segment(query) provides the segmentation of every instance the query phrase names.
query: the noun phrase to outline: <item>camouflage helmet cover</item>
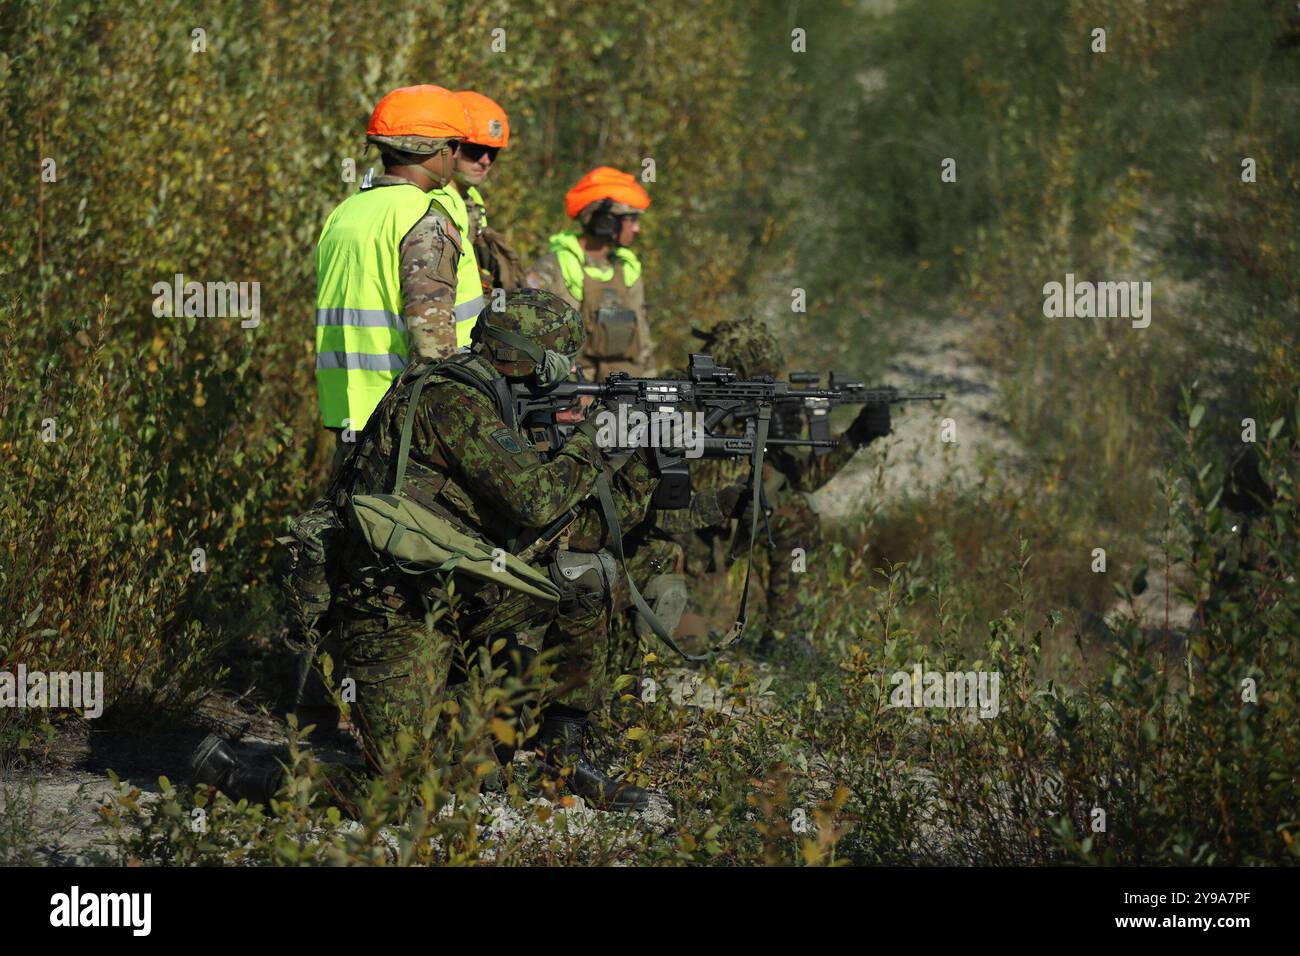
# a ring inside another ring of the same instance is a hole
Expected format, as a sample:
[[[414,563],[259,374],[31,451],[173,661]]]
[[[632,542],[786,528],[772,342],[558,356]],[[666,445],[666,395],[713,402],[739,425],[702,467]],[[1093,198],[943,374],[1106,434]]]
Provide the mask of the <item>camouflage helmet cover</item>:
[[[608,211],[613,216],[634,215],[640,215],[643,210],[628,204],[611,200]],[[575,217],[583,225],[589,224],[594,214],[602,206],[602,201],[593,201],[582,208]]]
[[[425,156],[432,155],[440,151],[452,141],[448,138],[437,138],[419,135],[367,135],[367,142],[379,148],[383,153],[386,149],[418,156]]]
[[[719,323],[706,333],[695,332],[718,365],[734,369],[743,378],[758,376],[776,376],[784,362],[784,356],[777,338],[763,320],[751,317],[727,319]]]
[[[558,296],[545,290],[526,288],[510,292],[501,311],[485,310],[474,327],[479,350],[484,352],[501,372],[508,376],[525,376],[532,373],[541,362],[545,351],[553,351],[569,357],[576,356],[586,341],[586,332],[579,313]]]

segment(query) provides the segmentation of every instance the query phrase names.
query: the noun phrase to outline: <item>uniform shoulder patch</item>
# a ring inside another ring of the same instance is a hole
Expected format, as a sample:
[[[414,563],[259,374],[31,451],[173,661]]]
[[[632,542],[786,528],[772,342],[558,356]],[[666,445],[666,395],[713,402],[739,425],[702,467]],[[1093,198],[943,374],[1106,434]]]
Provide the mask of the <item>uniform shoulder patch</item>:
[[[461,234],[455,225],[449,212],[435,198],[425,216],[436,224],[439,231],[452,241],[459,253],[463,247],[463,242]]]
[[[505,451],[510,454],[520,454],[523,450],[514,431],[508,428],[504,427],[492,433],[491,438]]]

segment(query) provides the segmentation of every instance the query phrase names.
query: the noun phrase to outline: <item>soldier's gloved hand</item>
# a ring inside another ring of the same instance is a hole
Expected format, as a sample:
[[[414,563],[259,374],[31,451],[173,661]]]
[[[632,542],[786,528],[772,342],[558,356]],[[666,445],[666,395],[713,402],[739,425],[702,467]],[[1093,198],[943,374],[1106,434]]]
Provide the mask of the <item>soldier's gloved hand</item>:
[[[888,435],[891,431],[891,423],[890,404],[884,402],[877,404],[865,404],[844,435],[857,447],[862,447],[874,440]]]

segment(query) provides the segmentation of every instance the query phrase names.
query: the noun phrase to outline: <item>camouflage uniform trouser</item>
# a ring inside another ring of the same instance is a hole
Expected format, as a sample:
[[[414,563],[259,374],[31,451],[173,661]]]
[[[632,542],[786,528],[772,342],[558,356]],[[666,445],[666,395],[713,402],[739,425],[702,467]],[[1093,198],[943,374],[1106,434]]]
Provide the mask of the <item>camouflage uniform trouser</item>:
[[[803,493],[783,488],[769,493],[768,505],[773,510],[767,521],[772,543],[770,548],[761,517],[754,549],[755,562],[763,552],[768,556],[765,633],[779,632],[784,635],[803,634],[807,624],[802,585],[803,572],[795,570],[796,549],[803,549],[803,567],[813,560],[813,552],[823,544],[819,520]],[[728,532],[713,528],[683,537],[688,575],[695,576],[720,569],[715,560],[718,542],[724,555],[729,541]],[[729,542],[732,559],[744,556],[748,547],[750,513],[748,509],[740,520],[734,541]]]
[[[612,680],[625,673],[636,674],[646,653],[653,650],[662,657],[666,648],[652,635],[648,640],[638,635],[636,629],[636,611],[632,603],[627,577],[621,574],[614,592],[614,612],[610,629],[609,654],[605,675],[607,680],[603,695],[606,700],[612,695]],[[676,571],[682,567],[682,547],[672,539],[655,537],[640,540],[627,556],[627,571],[643,594],[648,584],[655,576]]]
[[[817,516],[802,493],[782,489],[774,496],[776,500],[768,502],[774,511],[769,519],[773,546],[769,553],[769,570],[766,593],[767,618],[765,630],[789,636],[804,633],[807,625],[802,586],[805,573],[795,570],[796,548],[802,551],[801,567],[814,558],[812,552],[824,544]],[[760,527],[760,543],[765,543]]]
[[[436,706],[446,698],[448,685],[463,680],[466,666],[478,649],[500,636],[510,637],[531,628],[545,627],[542,648],[558,647],[548,695],[550,701],[586,711],[598,706],[608,650],[608,616],[603,607],[593,611],[576,604],[546,607],[517,592],[457,574],[455,613],[439,605],[447,596],[440,588],[429,591],[434,614],[429,616],[413,582],[384,577],[363,579],[345,587],[335,607],[336,628],[332,640],[342,657],[343,675],[356,681],[356,699],[352,707],[353,721],[369,754],[380,754],[403,728],[418,738]]]

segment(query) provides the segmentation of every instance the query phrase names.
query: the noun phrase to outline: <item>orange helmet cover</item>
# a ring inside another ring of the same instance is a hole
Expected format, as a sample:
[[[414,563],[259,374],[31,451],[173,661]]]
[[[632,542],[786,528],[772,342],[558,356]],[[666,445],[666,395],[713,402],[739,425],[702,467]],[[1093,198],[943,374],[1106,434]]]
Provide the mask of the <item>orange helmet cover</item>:
[[[398,136],[415,135],[433,138],[464,139],[470,134],[470,121],[461,100],[449,90],[435,85],[420,85],[395,89],[382,98],[373,111],[366,133],[372,136]]]
[[[631,174],[627,174],[610,167],[602,166],[590,171],[571,189],[566,193],[566,213],[571,218],[576,218],[583,208],[590,204],[607,198],[642,210],[647,208],[651,201],[648,194]]]
[[[494,100],[476,91],[458,91],[454,94],[463,106],[470,121],[470,131],[467,141],[476,144],[503,149],[507,147],[509,139],[509,121],[506,113]]]

